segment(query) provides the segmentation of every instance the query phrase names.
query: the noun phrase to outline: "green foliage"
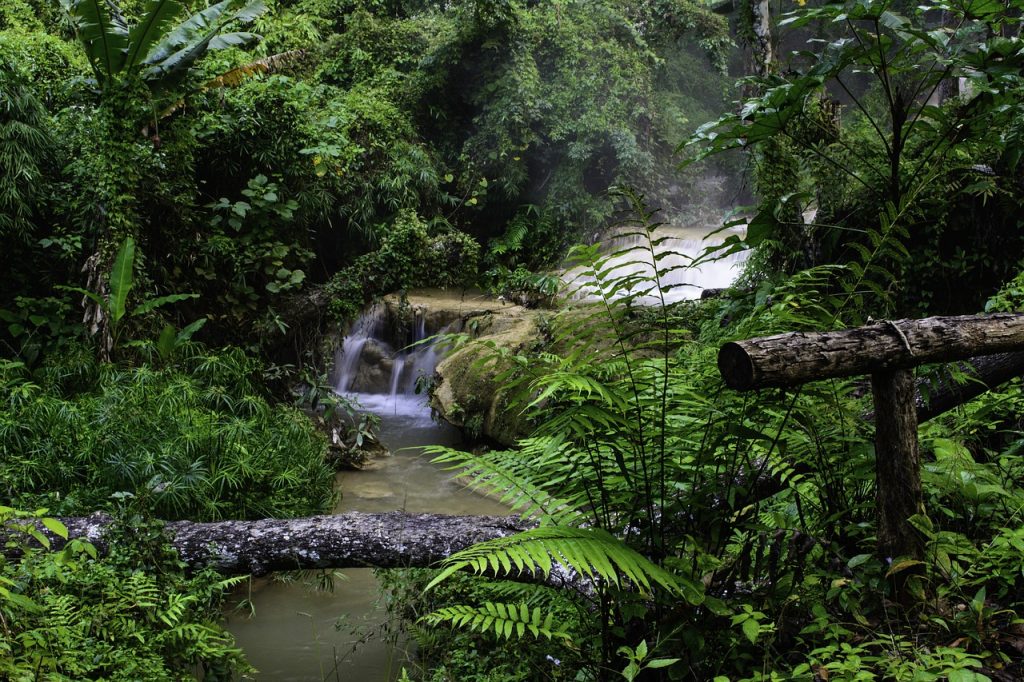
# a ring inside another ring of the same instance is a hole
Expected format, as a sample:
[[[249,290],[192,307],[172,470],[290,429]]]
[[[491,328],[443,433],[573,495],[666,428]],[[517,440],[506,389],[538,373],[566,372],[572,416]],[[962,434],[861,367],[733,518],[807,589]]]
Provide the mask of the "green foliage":
[[[548,639],[559,637],[568,640],[572,639],[564,632],[553,629],[553,614],[549,612],[542,618],[540,607],[534,607],[531,611],[525,603],[512,604],[485,602],[481,607],[459,606],[442,608],[429,614],[424,619],[425,623],[433,625],[448,623],[455,627],[465,627],[472,631],[491,632],[498,637],[510,638],[514,631],[520,639],[528,632],[536,638],[543,636]]]
[[[489,583],[482,578],[457,573],[427,592],[422,589],[435,573],[431,569],[379,572],[391,615],[402,619],[406,630],[418,645],[417,657],[410,671],[412,679],[440,682],[455,679],[482,682],[507,682],[543,679],[552,681],[573,679],[578,668],[579,654],[568,635],[586,615],[578,611],[562,590],[531,583]],[[480,606],[450,605],[467,600],[480,601]],[[450,622],[457,627],[442,627]]]
[[[416,287],[437,286],[444,288],[469,286],[476,278],[479,244],[467,234],[441,226],[431,230],[417,214],[402,211],[396,218],[395,223],[379,229],[385,235],[378,250],[362,256],[351,266],[339,271],[326,286],[331,295],[331,311],[340,319],[353,319],[373,298],[393,291]]]
[[[108,293],[105,298],[87,290],[71,287],[63,287],[81,294],[98,306],[109,321],[111,337],[108,350],[111,354],[118,348],[121,334],[123,328],[122,323],[126,316],[134,318],[144,316],[159,307],[198,297],[198,294],[172,294],[145,300],[129,311],[127,304],[129,295],[135,281],[135,241],[129,237],[122,244],[115,258],[106,287]],[[162,343],[165,348],[170,344],[169,340]]]
[[[880,224],[848,264],[810,269],[738,301],[708,301],[697,308],[659,304],[668,263],[643,273],[613,263],[639,261],[658,239],[657,227],[633,198],[639,218],[634,230],[647,238],[631,252],[600,254],[597,249],[582,249],[577,292],[590,298],[554,316],[551,345],[540,353],[521,356],[484,349],[482,363],[501,361],[520,400],[511,409],[525,410],[537,428],[516,450],[471,454],[445,451],[438,461],[457,467],[472,487],[504,499],[519,514],[541,520],[552,539],[521,550],[514,535],[454,556],[444,580],[457,568],[497,576],[547,573],[548,562],[574,566],[578,580],[591,576],[598,594],[575,598],[602,615],[567,632],[582,652],[583,678],[607,679],[609,670],[665,680],[654,661],[682,679],[811,679],[822,670],[833,679],[985,679],[984,666],[1009,664],[1012,654],[1005,628],[1020,614],[1017,514],[1023,503],[1014,448],[1000,438],[984,456],[974,456],[947,431],[956,423],[968,433],[991,433],[997,422],[1015,429],[1019,389],[993,401],[971,420],[930,426],[924,477],[930,519],[915,519],[927,548],[923,562],[884,564],[874,557],[874,452],[862,415],[867,408],[852,382],[819,382],[793,392],[744,396],[722,389],[713,356],[722,341],[793,330],[862,324],[868,310],[887,309],[893,275],[883,265],[897,257],[906,259],[904,223],[913,195],[881,212]],[[561,545],[560,528],[603,529],[690,589],[687,608],[660,585],[636,579],[617,585],[606,558]],[[488,620],[488,604],[509,603],[499,582],[468,600],[442,602],[434,619],[506,634],[505,619]],[[906,572],[919,601],[893,602],[892,576]]]
[[[32,219],[43,169],[53,151],[53,142],[47,130],[48,124],[46,110],[18,73],[4,63],[0,55],[0,239],[27,242],[33,233]]]
[[[76,80],[83,78],[88,72],[88,65],[80,49],[56,36],[42,32],[25,32],[13,30],[2,30],[0,34],[0,62],[4,62],[12,77],[20,75],[29,89],[44,103],[66,105],[74,101],[81,88],[76,86]]]
[[[626,581],[648,592],[656,585],[670,593],[684,595],[692,603],[700,603],[701,591],[694,584],[682,585],[678,579],[622,544],[615,538],[601,529],[593,529],[566,527],[543,527],[483,543],[451,555],[443,562],[444,568],[425,589],[429,589],[457,571],[469,568],[479,574],[515,575],[539,573],[545,577],[550,576],[554,561],[589,579],[597,579],[619,588],[623,587]]]
[[[745,80],[759,94],[743,103],[741,109],[699,129],[689,142],[704,148],[698,156],[739,148],[755,149],[762,202],[758,219],[770,229],[771,239],[762,243],[762,250],[776,250],[773,266],[784,265],[790,271],[813,263],[846,261],[850,249],[866,245],[859,233],[874,226],[879,204],[897,205],[906,215],[905,228],[920,257],[896,259],[884,266],[916,285],[896,293],[900,311],[969,312],[1016,270],[1014,259],[1005,257],[1004,246],[1018,240],[1020,191],[1013,180],[1020,155],[1014,116],[1021,102],[1020,78],[1005,76],[1024,62],[1019,41],[1007,41],[999,34],[1006,18],[1003,10],[979,10],[937,2],[908,9],[907,15],[887,0],[875,2],[834,3],[787,14],[779,26],[801,30],[814,26],[831,32],[827,41],[793,57],[776,75]],[[810,204],[817,208],[814,224],[805,224],[800,212]],[[866,92],[855,84],[861,73],[871,76]],[[946,94],[959,80],[966,84],[962,93]],[[844,113],[836,95],[849,102]]]
[[[298,203],[280,197],[278,184],[259,174],[250,181],[242,193],[245,199],[233,202],[224,197],[209,206],[216,213],[210,222],[211,229],[195,272],[218,290],[219,303],[238,321],[244,319],[266,304],[267,293],[274,294],[300,289],[306,276],[302,268],[312,259],[312,253],[296,242],[284,243],[279,239],[288,233],[287,226],[293,219]],[[225,279],[229,286],[225,292]]]
[[[242,45],[254,39],[254,34],[242,32],[226,32],[225,28],[234,22],[249,23],[265,9],[262,1],[223,0],[175,24],[186,8],[176,0],[150,0],[138,22],[130,27],[118,6],[95,0],[63,0],[63,5],[70,18],[100,87],[107,90],[122,80],[138,78],[146,82],[155,90],[165,89],[180,80],[200,57],[207,51]]]
[[[223,579],[206,571],[187,577],[157,525],[124,515],[107,539],[111,556],[100,559],[93,544],[75,538],[59,551],[49,551],[49,542],[37,529],[37,522],[64,539],[68,531],[58,520],[43,516],[45,509],[29,514],[0,506],[0,526],[5,531],[6,549],[18,548],[21,557],[0,562],[0,674],[7,679],[104,680],[187,680],[197,673],[209,680],[227,680],[250,670],[229,634],[216,624],[223,593],[242,579]]]
[[[4,377],[6,400],[0,413],[0,450],[3,460],[3,487],[19,506],[43,505],[66,514],[87,513],[109,506],[112,493],[128,492],[143,500],[156,516],[168,519],[258,518],[321,513],[331,503],[333,473],[325,461],[326,443],[301,412],[268,404],[259,387],[259,364],[237,350],[210,353],[194,347],[163,371],[146,367],[127,369],[95,364],[80,355],[67,355],[66,364],[50,361],[33,376],[12,367]]]

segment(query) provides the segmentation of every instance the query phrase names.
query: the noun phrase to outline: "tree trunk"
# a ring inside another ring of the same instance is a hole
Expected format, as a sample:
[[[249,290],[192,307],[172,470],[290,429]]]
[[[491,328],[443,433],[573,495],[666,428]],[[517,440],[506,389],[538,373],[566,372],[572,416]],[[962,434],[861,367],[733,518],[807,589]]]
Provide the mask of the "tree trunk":
[[[773,70],[774,60],[770,18],[769,0],[753,0],[750,4],[753,39],[751,47],[753,54],[753,63],[756,76],[766,76]]]
[[[851,376],[913,367],[921,364],[965,359],[970,357],[1024,349],[1024,314],[994,314],[973,316],[934,317],[917,320],[884,321],[853,329],[831,332],[796,332],[724,344],[719,353],[718,367],[727,385],[736,390],[794,386],[813,380]]]
[[[916,409],[914,404],[915,386],[912,373],[908,370],[878,372],[872,375],[872,390],[875,410],[876,490],[878,522],[878,549],[881,556],[889,558],[908,556],[919,558],[920,544],[913,526],[906,521],[912,516],[924,513],[917,431]]]
[[[428,567],[456,552],[476,543],[513,534],[531,526],[517,517],[467,516],[449,516],[436,514],[378,513],[349,512],[344,514],[292,519],[268,519],[253,521],[227,521],[204,523],[181,521],[167,522],[166,531],[181,558],[191,569],[210,568],[224,574],[264,574],[273,571],[325,568],[377,567],[384,568]],[[69,530],[69,538],[83,538],[94,544],[101,553],[108,551],[102,535],[112,519],[102,513],[85,517],[60,518]],[[65,541],[39,525],[39,529],[48,535],[55,550],[61,548]]]

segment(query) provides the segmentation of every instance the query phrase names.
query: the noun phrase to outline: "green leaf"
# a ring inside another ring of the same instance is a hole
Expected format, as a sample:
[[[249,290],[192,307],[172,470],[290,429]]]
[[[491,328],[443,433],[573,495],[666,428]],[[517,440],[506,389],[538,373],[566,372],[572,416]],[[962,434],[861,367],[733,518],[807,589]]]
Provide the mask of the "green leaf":
[[[140,64],[142,59],[159,39],[165,35],[167,30],[173,21],[184,12],[185,6],[177,0],[149,0],[146,5],[145,12],[137,25],[132,28],[129,34],[129,45],[125,60],[124,68],[129,71]]]
[[[590,577],[596,575],[615,585],[621,585],[623,578],[642,590],[648,590],[655,584],[694,603],[699,603],[703,598],[703,592],[698,583],[670,573],[641,555],[603,529],[551,526],[532,529],[510,536],[481,543],[451,555],[443,562],[445,567],[424,589],[429,590],[458,571],[470,569],[478,573],[491,572],[501,575],[511,573],[512,556],[518,569],[549,574],[553,562],[561,563],[581,575]]]
[[[121,72],[129,40],[127,25],[105,0],[62,0],[64,8],[73,20],[76,36],[85,49],[87,58],[100,84],[105,86]]]
[[[48,517],[45,517],[40,520],[44,526],[53,533],[66,540],[68,537],[68,529],[62,522],[57,519]]]
[[[167,324],[163,328],[156,342],[156,347],[160,358],[166,361],[170,359],[177,344],[177,336],[176,331],[173,325]]]
[[[741,628],[745,636],[752,644],[756,642],[760,632],[760,625],[754,618],[748,618],[742,622]]]
[[[655,669],[668,667],[682,660],[678,658],[659,658],[647,662],[645,667]]]
[[[11,592],[5,588],[0,587],[0,600],[7,601],[24,610],[32,612],[43,612],[42,607],[37,604],[31,599],[21,594]]]
[[[204,326],[208,320],[206,317],[202,317],[189,324],[178,333],[177,338],[177,342],[180,343],[190,340],[192,336]]]
[[[893,562],[886,574],[886,577],[890,577],[908,569],[912,568],[916,566],[923,565],[923,562],[919,560],[909,559],[901,559]]]
[[[147,300],[135,308],[131,313],[132,316],[138,316],[143,315],[159,307],[170,304],[186,300],[199,298],[199,294],[190,293],[188,294],[172,294]]]
[[[125,305],[133,283],[133,275],[135,251],[135,241],[130,237],[126,237],[116,257],[109,279],[110,294],[109,299],[109,313],[112,321],[116,323],[125,316]]]
[[[57,285],[55,288],[80,294],[84,296],[99,306],[104,310],[108,309],[107,301],[103,299],[95,293],[84,288],[61,285]]]

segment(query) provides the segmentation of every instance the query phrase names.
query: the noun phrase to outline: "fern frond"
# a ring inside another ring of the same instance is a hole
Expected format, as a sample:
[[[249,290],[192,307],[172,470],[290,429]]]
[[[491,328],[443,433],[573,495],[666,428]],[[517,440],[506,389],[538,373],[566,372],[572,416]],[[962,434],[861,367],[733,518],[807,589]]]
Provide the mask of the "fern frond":
[[[572,638],[568,633],[553,628],[553,613],[542,614],[540,607],[535,607],[531,610],[525,603],[505,603],[485,602],[481,607],[460,605],[443,608],[426,615],[421,620],[432,625],[449,623],[454,627],[466,627],[472,631],[489,632],[500,638],[509,639],[514,632],[520,639],[529,631],[537,640],[542,636],[549,639],[559,638],[571,644]]]
[[[530,439],[521,443],[522,448],[519,452],[509,453],[498,451],[479,456],[447,448],[436,446],[425,448],[425,452],[434,456],[433,463],[448,465],[449,470],[455,470],[470,489],[495,497],[523,516],[538,516],[557,524],[569,524],[579,520],[581,503],[578,499],[559,497],[547,491],[544,486],[534,482],[537,470],[544,471],[543,467],[535,469],[541,457],[546,462],[555,462],[559,460],[566,445],[554,445],[550,439]]]
[[[625,588],[627,582],[649,593],[656,585],[695,604],[703,600],[702,591],[695,583],[670,573],[633,550],[623,542],[602,529],[558,526],[532,529],[518,534],[481,543],[452,555],[443,562],[444,568],[424,589],[430,590],[456,572],[468,569],[480,574],[489,573],[501,575],[528,575],[540,573],[545,577],[550,576],[553,565],[560,564],[580,575],[592,579],[600,579],[619,588]]]

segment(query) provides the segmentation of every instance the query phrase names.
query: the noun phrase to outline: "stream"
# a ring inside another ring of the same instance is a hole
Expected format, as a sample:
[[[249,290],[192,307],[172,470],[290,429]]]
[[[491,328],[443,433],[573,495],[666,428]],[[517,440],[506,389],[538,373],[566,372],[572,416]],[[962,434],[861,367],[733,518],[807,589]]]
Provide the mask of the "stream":
[[[433,422],[423,396],[413,393],[417,372],[432,371],[437,353],[427,345],[410,352],[395,351],[378,335],[383,335],[379,310],[372,309],[355,324],[347,342],[349,357],[339,356],[337,383],[342,392],[357,399],[363,408],[381,417],[379,440],[394,455],[376,458],[361,470],[338,473],[337,484],[342,497],[334,513],[350,511],[381,512],[385,511],[440,512],[456,515],[507,515],[508,509],[497,502],[474,493],[454,481],[451,474],[432,464],[422,451],[423,445],[459,445],[461,435],[455,428]],[[235,596],[235,603],[248,599],[252,610],[243,605],[229,613],[227,626],[258,672],[253,678],[268,681],[356,680],[381,681],[396,679],[408,657],[404,642],[388,643],[381,635],[388,619],[383,604],[379,604],[378,583],[372,569],[345,569],[335,578],[333,591],[317,591],[303,582],[286,582],[268,577],[251,580],[251,589]],[[390,355],[389,373],[382,373],[377,352]],[[417,322],[413,335],[421,338],[436,332]],[[378,392],[349,392],[352,385],[378,388]]]
[[[473,515],[508,514],[506,506],[474,493],[454,481],[451,474],[430,463],[422,448],[428,445],[459,445],[459,431],[433,422],[424,397],[415,393],[420,377],[430,377],[438,360],[438,349],[424,340],[435,334],[458,330],[464,310],[458,302],[453,309],[433,309],[433,302],[406,310],[404,322],[382,305],[371,306],[351,327],[336,358],[334,373],[336,392],[355,398],[364,409],[381,417],[379,440],[393,455],[374,459],[361,470],[340,473],[336,481],[342,497],[334,513],[349,511],[383,512],[395,510]],[[347,569],[336,574],[332,591],[317,591],[306,583],[272,578],[253,579],[248,590],[234,596],[235,609],[229,611],[227,627],[258,671],[255,680],[280,682],[330,680],[388,681],[396,679],[411,655],[401,637],[388,637],[387,613],[380,601],[377,578],[371,569]],[[683,268],[710,243],[694,228],[662,228],[660,249],[670,252],[657,268],[668,268],[663,283],[673,285],[667,300],[698,297],[703,287],[726,287],[736,277],[743,259],[740,254],[695,268]],[[648,257],[618,256],[611,269],[638,272],[654,271]],[[578,297],[587,297],[590,283],[579,269],[568,269],[561,274],[563,281],[576,283]],[[640,245],[610,232],[605,238],[606,250]]]

